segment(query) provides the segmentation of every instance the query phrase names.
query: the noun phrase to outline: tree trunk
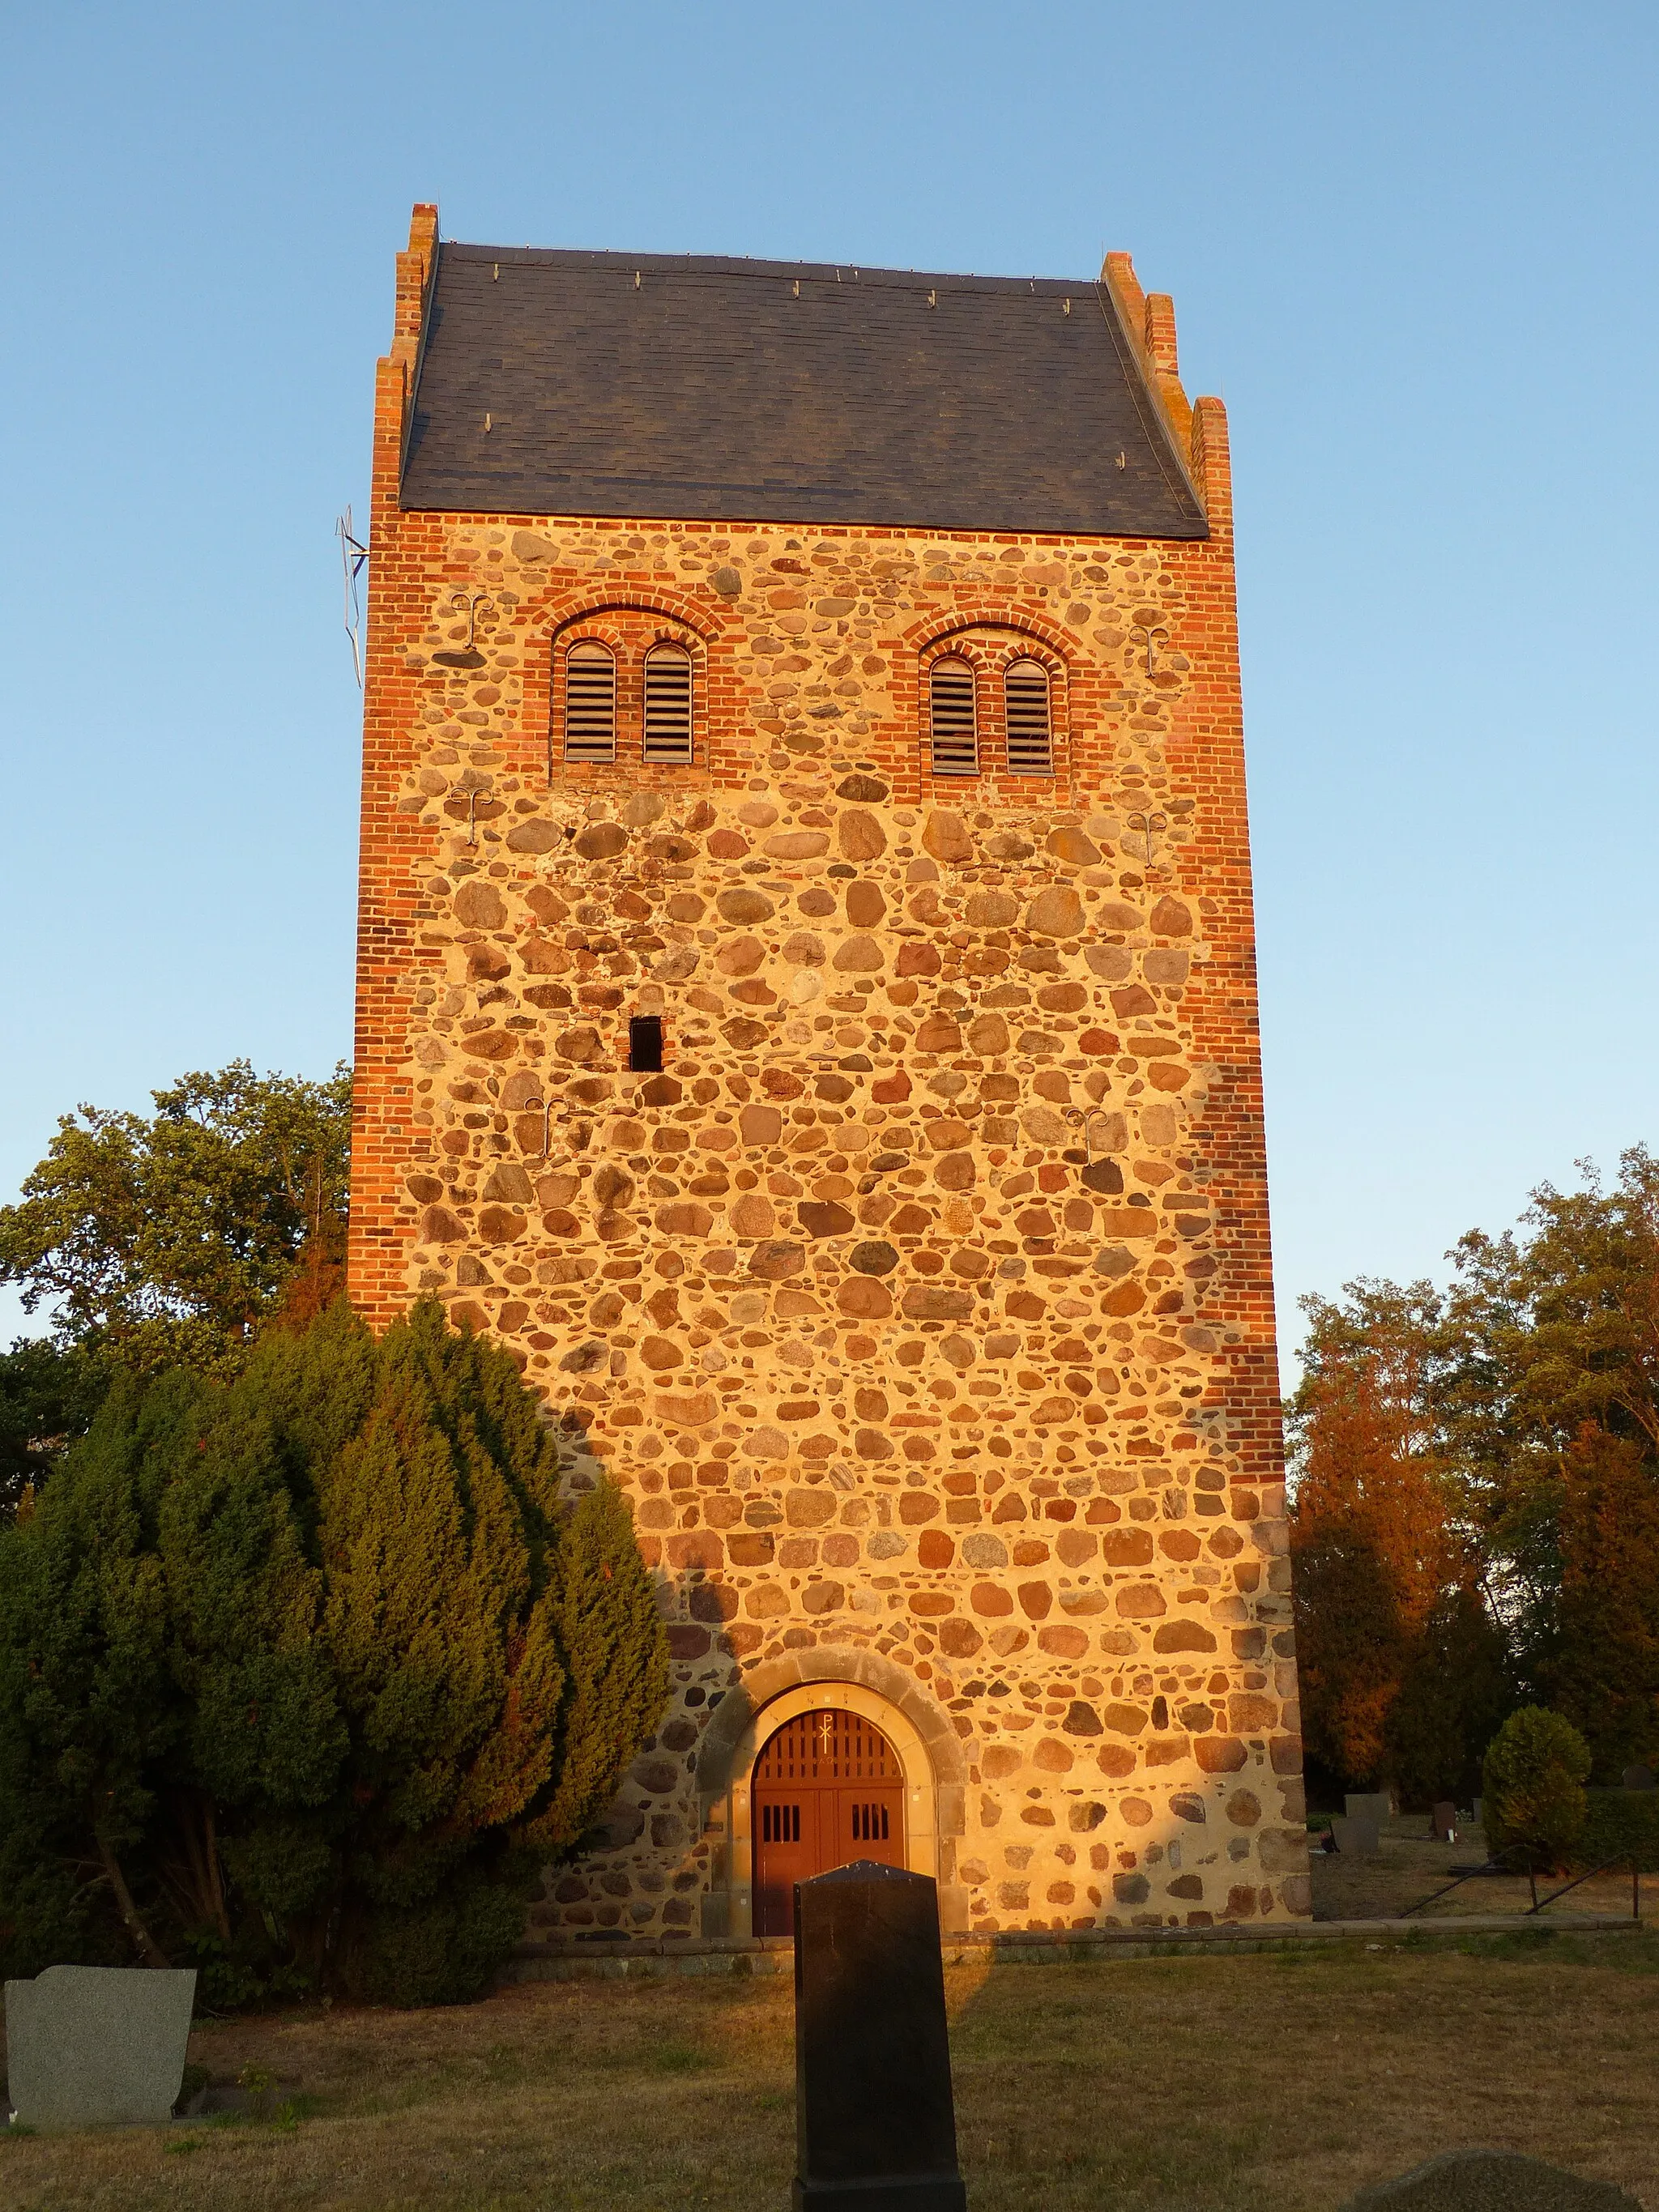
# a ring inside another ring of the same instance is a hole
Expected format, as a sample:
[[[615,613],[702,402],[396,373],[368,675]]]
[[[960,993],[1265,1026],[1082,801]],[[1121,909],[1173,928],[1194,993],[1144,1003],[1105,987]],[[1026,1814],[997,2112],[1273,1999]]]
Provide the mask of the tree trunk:
[[[151,1935],[138,1911],[112,1847],[100,1835],[98,1842],[100,1858],[125,1924],[146,1966],[166,1969],[171,1964]]]

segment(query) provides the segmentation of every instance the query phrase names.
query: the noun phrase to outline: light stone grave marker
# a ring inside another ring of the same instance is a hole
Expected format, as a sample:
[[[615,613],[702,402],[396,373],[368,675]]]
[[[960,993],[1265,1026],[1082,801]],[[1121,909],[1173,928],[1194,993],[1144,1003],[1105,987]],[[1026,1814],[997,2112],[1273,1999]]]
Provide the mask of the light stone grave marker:
[[[167,2124],[182,2085],[197,1979],[195,1970],[116,1969],[58,1965],[31,1980],[9,1980],[5,1985],[9,2093],[14,2122],[42,2130]]]
[[[1376,1857],[1379,1853],[1381,1839],[1380,1826],[1376,1818],[1358,1814],[1349,1814],[1333,1817],[1332,1831],[1339,1854],[1350,1856]]]
[[[1395,1815],[1396,1808],[1392,1791],[1384,1790],[1365,1793],[1346,1793],[1344,1802],[1344,1811],[1349,1817],[1374,1821],[1379,1826]]]

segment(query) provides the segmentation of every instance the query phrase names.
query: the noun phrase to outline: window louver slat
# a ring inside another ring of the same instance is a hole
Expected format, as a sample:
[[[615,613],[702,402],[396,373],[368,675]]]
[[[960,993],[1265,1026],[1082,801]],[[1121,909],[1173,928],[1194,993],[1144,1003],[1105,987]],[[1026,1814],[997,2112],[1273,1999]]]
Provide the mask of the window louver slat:
[[[973,668],[962,661],[935,662],[931,672],[930,686],[932,767],[934,775],[972,775],[979,773],[975,708],[975,680]]]
[[[647,763],[690,764],[693,757],[692,669],[690,656],[677,646],[654,648],[645,659],[643,758]]]
[[[603,646],[575,646],[567,656],[564,754],[568,761],[609,763],[614,760],[616,744],[616,665],[611,653]]]
[[[1028,660],[1011,664],[1005,675],[1005,702],[1008,767],[1011,774],[1049,776],[1054,773],[1049,677],[1040,663]]]

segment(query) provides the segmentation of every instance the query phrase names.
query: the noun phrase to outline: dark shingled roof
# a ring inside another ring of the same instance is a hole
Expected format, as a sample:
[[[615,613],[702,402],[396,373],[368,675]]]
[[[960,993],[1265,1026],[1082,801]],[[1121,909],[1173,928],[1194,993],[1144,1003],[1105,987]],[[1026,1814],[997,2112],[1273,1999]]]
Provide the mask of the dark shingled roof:
[[[897,526],[1194,539],[1207,535],[1206,523],[1103,288],[1093,282],[972,277],[702,258],[668,258],[443,244],[431,293],[402,483],[401,504],[409,509]]]

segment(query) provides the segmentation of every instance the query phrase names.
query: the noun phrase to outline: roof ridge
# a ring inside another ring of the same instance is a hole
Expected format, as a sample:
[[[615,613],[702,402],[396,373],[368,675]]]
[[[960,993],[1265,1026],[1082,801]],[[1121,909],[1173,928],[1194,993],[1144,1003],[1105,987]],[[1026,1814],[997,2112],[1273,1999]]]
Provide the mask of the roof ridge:
[[[448,240],[442,241],[441,252],[466,260],[489,261],[509,266],[555,268],[582,273],[631,272],[705,274],[757,279],[811,277],[830,283],[862,283],[1030,293],[1038,297],[1098,291],[1100,278],[939,271],[854,264],[775,261],[758,257],[632,252],[607,249],[501,246]]]

